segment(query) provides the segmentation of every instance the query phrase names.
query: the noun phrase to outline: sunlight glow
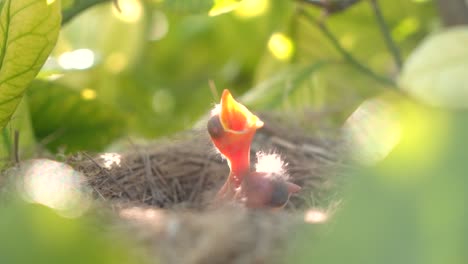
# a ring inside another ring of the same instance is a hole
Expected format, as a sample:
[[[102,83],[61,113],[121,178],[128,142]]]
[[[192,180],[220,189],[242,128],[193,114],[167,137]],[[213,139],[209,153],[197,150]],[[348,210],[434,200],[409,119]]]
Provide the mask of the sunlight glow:
[[[213,0],[214,4],[212,8],[210,10],[208,14],[210,16],[215,16],[223,14],[231,11],[235,9],[240,5],[240,1],[236,0]]]
[[[121,155],[117,153],[105,153],[99,156],[102,158],[104,162],[103,165],[106,169],[111,169],[113,166],[114,165],[118,167],[120,167],[121,163]]]
[[[105,62],[105,65],[109,72],[114,73],[118,73],[122,71],[128,64],[128,60],[127,55],[121,52],[115,52],[110,54],[107,58]]]
[[[268,48],[272,55],[278,59],[284,61],[289,60],[292,56],[294,52],[294,46],[292,41],[289,37],[282,33],[274,33],[270,38],[268,42]]]
[[[86,88],[81,91],[81,97],[85,100],[91,100],[95,99],[97,95],[95,90],[88,88]]]
[[[87,210],[90,204],[89,193],[84,183],[85,179],[83,175],[75,170],[67,164],[45,159],[36,159],[22,163],[18,186],[20,190],[28,201],[39,203],[57,210],[62,215],[69,217],[78,217]]]
[[[421,27],[420,22],[418,18],[414,16],[410,16],[405,18],[399,22],[397,26],[393,28],[392,32],[392,36],[398,41],[401,41],[405,39],[418,31]]]
[[[304,221],[307,223],[315,224],[319,223],[323,223],[327,221],[328,219],[328,214],[318,209],[310,209],[308,210],[307,210],[304,216]]]
[[[148,208],[138,207],[134,207],[126,208],[120,210],[119,214],[121,218],[133,221],[151,225],[152,227],[159,228],[164,228],[167,221],[167,218],[163,210]]]
[[[243,0],[239,5],[234,11],[234,14],[239,17],[243,18],[247,18],[256,17],[261,15],[265,13],[268,9],[270,4],[270,0]]]
[[[132,23],[136,22],[140,20],[143,14],[143,7],[140,1],[138,0],[118,0],[118,5],[120,9],[120,12],[114,4],[112,10],[112,11],[115,16],[119,19],[123,21],[128,23]]]
[[[47,5],[50,5],[54,3],[56,1],[54,0],[46,0]]]
[[[264,172],[269,174],[267,175],[275,175],[283,177],[287,177],[286,175],[285,166],[287,165],[282,159],[280,155],[275,153],[269,153],[261,152],[261,151],[256,153],[257,161],[255,168],[257,172]]]
[[[64,69],[68,70],[72,69],[81,70],[89,68],[94,65],[95,59],[94,53],[92,50],[88,49],[78,49],[76,50],[62,53],[59,57],[58,60],[59,65]]]
[[[347,120],[344,127],[344,132],[350,144],[353,157],[357,162],[366,165],[371,165],[385,158],[390,153],[400,140],[402,131],[402,126],[399,114],[393,105],[381,99],[377,98],[368,100],[361,104],[355,112]]]
[[[151,29],[149,33],[149,40],[154,41],[160,40],[166,36],[169,30],[169,22],[166,15],[163,12],[159,11],[154,11],[153,14],[152,18]]]

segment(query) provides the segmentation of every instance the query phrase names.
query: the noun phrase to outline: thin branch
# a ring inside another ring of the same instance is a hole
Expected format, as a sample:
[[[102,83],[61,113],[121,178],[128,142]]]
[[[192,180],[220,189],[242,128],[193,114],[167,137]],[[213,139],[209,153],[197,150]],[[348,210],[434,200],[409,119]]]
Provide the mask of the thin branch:
[[[85,10],[95,5],[111,1],[112,0],[75,0],[71,6],[66,8],[62,11],[62,26],[69,22],[70,21],[76,16]],[[118,8],[119,8],[117,4],[116,6]],[[115,5],[116,1],[114,1]]]
[[[396,65],[398,69],[399,72],[402,66],[402,60],[401,55],[399,49],[396,44],[392,37],[389,29],[382,14],[378,0],[370,0],[371,5],[381,32],[383,35],[386,45],[393,57]]]
[[[371,69],[361,63],[350,53],[342,46],[338,40],[329,29],[324,22],[319,21],[314,18],[308,13],[306,11],[300,10],[301,14],[308,19],[310,23],[315,24],[330,41],[335,48],[343,57],[347,61],[351,64],[357,69],[363,73],[384,84],[392,86],[396,86],[395,82],[391,79],[385,76],[376,73]]]
[[[19,149],[19,132],[20,131],[16,130],[14,132],[14,136],[13,153],[14,161],[16,165],[18,165],[20,164]]]
[[[318,7],[322,9],[329,15],[337,13],[342,12],[349,8],[360,1],[361,0],[343,0],[339,1],[329,0],[301,0],[305,3]]]

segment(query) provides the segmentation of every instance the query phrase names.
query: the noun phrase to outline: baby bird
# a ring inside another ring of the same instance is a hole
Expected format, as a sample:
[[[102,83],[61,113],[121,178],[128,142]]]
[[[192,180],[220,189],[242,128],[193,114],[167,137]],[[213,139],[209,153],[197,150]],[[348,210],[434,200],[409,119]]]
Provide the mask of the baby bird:
[[[251,171],[250,164],[250,146],[257,129],[262,127],[263,123],[257,116],[253,114],[243,105],[234,100],[230,92],[226,88],[223,92],[220,105],[217,105],[213,111],[207,125],[207,129],[213,143],[218,150],[227,160],[230,168],[230,172],[226,181],[217,194],[217,200],[234,200],[243,201],[247,207],[258,208],[270,208],[281,207],[285,205],[289,199],[290,195],[299,191],[300,187],[288,181],[281,161],[281,168],[276,171],[262,171],[257,165],[255,171]]]

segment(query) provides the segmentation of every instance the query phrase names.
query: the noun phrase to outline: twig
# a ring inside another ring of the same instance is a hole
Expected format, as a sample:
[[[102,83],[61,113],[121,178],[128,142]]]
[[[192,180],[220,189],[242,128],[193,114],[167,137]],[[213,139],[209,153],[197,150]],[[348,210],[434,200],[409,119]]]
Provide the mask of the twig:
[[[342,46],[338,40],[329,29],[324,22],[314,19],[310,14],[303,10],[298,10],[302,15],[309,20],[309,22],[317,26],[322,32],[330,41],[337,51],[342,55],[344,59],[350,63],[357,69],[363,73],[384,84],[396,87],[395,82],[391,79],[385,76],[379,75],[369,68],[361,63],[354,57]]]
[[[399,72],[403,64],[402,63],[401,54],[398,47],[397,46],[392,37],[389,29],[382,14],[378,0],[371,0],[369,1],[371,5],[381,32],[383,35],[386,45],[393,57],[398,70]]]
[[[304,2],[323,9],[325,11],[326,15],[330,15],[336,13],[341,12],[352,6],[360,1],[361,0],[343,0],[339,1],[329,0],[301,0]]]
[[[14,140],[13,149],[14,161],[16,165],[18,165],[20,164],[19,151],[19,132],[20,131],[16,130],[14,132]]]
[[[107,178],[113,180],[120,189],[131,199],[135,199],[135,197],[129,193],[123,185],[109,172],[104,168],[88,154],[86,152],[82,152],[83,157],[84,156],[90,161],[98,167],[101,173],[102,171],[109,177]]]
[[[112,0],[75,0],[71,6],[67,8],[62,11],[62,23],[61,21],[62,26],[69,22],[71,20],[80,13],[89,8],[95,5],[111,1]],[[120,9],[116,1],[114,1],[114,5],[115,4],[117,9],[120,10]]]

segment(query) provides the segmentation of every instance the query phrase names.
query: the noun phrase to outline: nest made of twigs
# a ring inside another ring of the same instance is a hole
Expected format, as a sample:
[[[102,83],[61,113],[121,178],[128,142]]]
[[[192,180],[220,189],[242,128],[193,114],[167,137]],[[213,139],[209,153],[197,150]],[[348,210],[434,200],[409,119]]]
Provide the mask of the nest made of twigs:
[[[293,195],[284,212],[250,211],[240,205],[229,205],[213,209],[210,205],[215,193],[226,179],[229,172],[227,164],[214,149],[204,129],[188,132],[174,139],[161,141],[145,146],[134,146],[124,153],[119,153],[119,163],[108,166],[106,158],[101,155],[92,156],[85,153],[78,154],[69,160],[70,164],[85,175],[88,183],[94,191],[94,196],[113,208],[116,214],[138,239],[163,263],[272,263],[284,246],[287,229],[291,226],[293,215],[286,212],[292,209],[310,206],[310,200],[319,200],[322,195],[328,193],[334,184],[333,169],[341,162],[338,157],[338,140],[320,138],[309,136],[299,128],[270,116],[262,116],[266,126],[258,131],[252,146],[252,154],[258,151],[275,152],[280,154],[286,162],[290,180],[303,188],[298,195]],[[251,155],[254,163],[256,155]]]

